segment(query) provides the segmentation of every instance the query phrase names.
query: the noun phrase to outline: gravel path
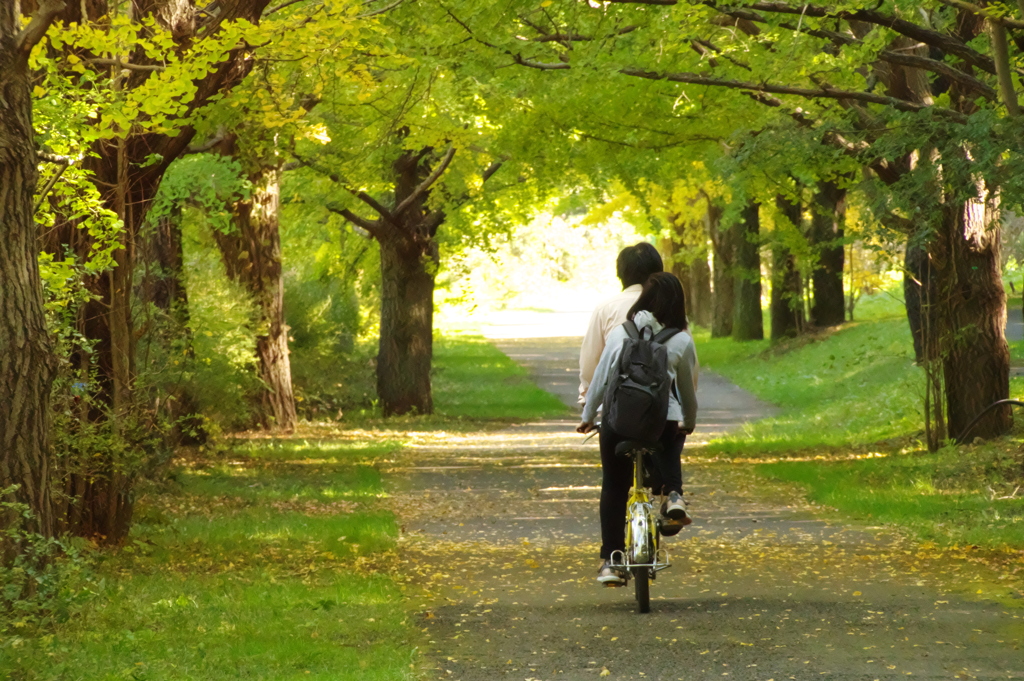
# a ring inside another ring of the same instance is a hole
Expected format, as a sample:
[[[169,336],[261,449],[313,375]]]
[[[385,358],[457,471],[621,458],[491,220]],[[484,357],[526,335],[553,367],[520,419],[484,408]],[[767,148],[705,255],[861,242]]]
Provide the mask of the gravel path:
[[[828,520],[782,488],[765,495],[766,484],[740,465],[701,459],[699,445],[710,437],[771,413],[771,407],[705,370],[700,383],[701,425],[684,452],[687,496],[696,520],[687,531],[667,541],[673,564],[652,584],[652,613],[636,614],[631,589],[602,588],[593,579],[597,565],[599,470],[596,444],[583,445],[571,419],[520,425],[503,430],[457,436],[407,450],[386,473],[396,496],[403,529],[401,560],[423,634],[423,678],[534,681],[590,679],[783,679],[1024,678],[1022,610],[963,597],[956,591],[979,574],[966,548],[960,556],[899,540],[879,528],[851,528]],[[576,393],[575,352],[579,338],[497,340],[496,345],[530,370],[538,383],[573,405]]]
[[[1012,341],[1017,341],[1024,340],[1024,312],[1018,307],[1008,308],[1007,317],[1007,322],[1005,332],[1007,340]]]

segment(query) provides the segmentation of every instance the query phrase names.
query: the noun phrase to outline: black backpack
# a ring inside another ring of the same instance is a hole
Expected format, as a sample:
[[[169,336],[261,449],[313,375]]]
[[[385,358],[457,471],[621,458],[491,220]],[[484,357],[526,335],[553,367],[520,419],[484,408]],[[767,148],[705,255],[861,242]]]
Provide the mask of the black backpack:
[[[613,368],[603,406],[603,424],[622,437],[641,442],[653,443],[659,439],[664,429],[667,417],[672,382],[669,376],[667,350],[663,344],[679,332],[678,328],[665,328],[656,335],[646,326],[642,334],[631,319],[622,324],[629,336],[623,341],[617,367]]]

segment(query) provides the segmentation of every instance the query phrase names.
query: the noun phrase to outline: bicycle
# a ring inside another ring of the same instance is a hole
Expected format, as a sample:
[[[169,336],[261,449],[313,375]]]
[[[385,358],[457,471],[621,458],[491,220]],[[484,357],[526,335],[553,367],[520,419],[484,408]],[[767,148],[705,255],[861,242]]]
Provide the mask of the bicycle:
[[[632,578],[634,585],[634,593],[639,613],[648,613],[650,609],[650,582],[654,580],[657,573],[671,566],[667,550],[660,546],[662,517],[655,507],[653,492],[646,484],[644,462],[645,455],[653,455],[659,445],[651,445],[633,441],[623,441],[616,448],[616,455],[630,456],[633,460],[633,483],[627,503],[625,533],[625,551],[614,550],[609,559],[610,567],[624,576],[627,582]],[[600,429],[597,424],[595,433]],[[585,441],[591,439],[592,433]]]

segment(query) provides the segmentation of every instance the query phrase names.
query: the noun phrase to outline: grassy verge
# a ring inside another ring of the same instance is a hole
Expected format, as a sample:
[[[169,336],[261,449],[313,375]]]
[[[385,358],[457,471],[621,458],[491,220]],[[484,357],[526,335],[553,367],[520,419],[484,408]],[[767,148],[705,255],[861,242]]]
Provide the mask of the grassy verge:
[[[1024,481],[1024,429],[1018,429],[1016,433],[1002,440],[977,446],[948,447],[934,454],[920,452],[879,454],[871,458],[823,461],[781,461],[757,466],[759,472],[774,478],[803,485],[810,499],[838,510],[851,517],[868,522],[893,524],[912,529],[920,538],[944,544],[974,545],[990,548],[1011,547],[1024,550],[1024,497],[1019,495],[1019,487]]]
[[[0,678],[19,680],[68,679],[408,679],[412,640],[396,585],[384,569],[397,532],[392,515],[379,504],[384,492],[378,471],[371,465],[373,457],[395,449],[391,444],[311,446],[294,442],[257,443],[219,457],[182,461],[173,481],[145,492],[138,502],[136,523],[129,544],[118,553],[95,552],[91,579],[67,586],[91,594],[73,617],[45,636],[9,636],[0,643]]]
[[[713,339],[699,330],[696,337],[701,364],[723,375],[755,395],[781,408],[777,416],[752,424],[743,431],[713,444],[713,450],[726,453],[781,452],[820,446],[846,446],[905,436],[920,429],[920,395],[924,378],[913,364],[913,353],[905,321],[898,319],[883,319],[852,324],[821,338],[799,340],[773,349],[766,343],[738,343],[729,339]]]
[[[491,421],[493,426],[504,423],[563,417],[571,412],[558,398],[536,386],[525,370],[510,359],[479,334],[455,331],[435,336],[432,375],[432,393],[435,413],[429,416],[415,415],[385,419],[381,417],[379,408],[375,406],[346,411],[342,423],[349,427],[370,427],[388,430],[403,429],[412,426],[424,429],[453,429],[478,428]],[[366,369],[361,380],[372,387],[372,369]]]
[[[924,539],[943,543],[1024,550],[1024,499],[1018,486],[1024,487],[1024,427],[999,440],[975,446],[950,446],[934,454],[926,453],[920,442],[922,373],[914,365],[908,329],[900,308],[883,299],[861,309],[865,319],[825,335],[770,349],[768,342],[743,344],[696,334],[702,364],[781,408],[777,416],[750,425],[745,431],[710,445],[706,453],[753,460],[757,472],[776,479],[802,485],[812,501],[835,508],[847,516],[874,523],[887,523],[908,528]],[[1011,379],[1011,397],[1024,397],[1024,379]],[[1011,353],[1018,358],[1024,353],[1024,343],[1011,343]]]
[[[371,681],[411,678],[416,634],[406,620],[405,602],[391,571],[397,528],[375,463],[400,448],[400,429],[477,428],[493,420],[503,422],[562,416],[568,410],[554,397],[536,387],[519,367],[479,336],[449,336],[436,339],[434,385],[437,414],[380,422],[371,409],[325,429],[309,426],[289,440],[236,440],[229,450],[178,459],[169,480],[143,486],[131,538],[120,551],[90,551],[90,568],[65,587],[74,593],[75,612],[42,635],[17,627],[0,626],[0,630],[0,678],[16,681],[71,679],[205,680],[230,679],[357,679]],[[380,426],[368,432],[343,430],[369,424]]]
[[[521,421],[565,416],[570,411],[558,398],[536,386],[523,368],[516,364],[480,335],[448,335],[435,340],[435,359],[433,383],[436,410],[441,416],[509,421]]]

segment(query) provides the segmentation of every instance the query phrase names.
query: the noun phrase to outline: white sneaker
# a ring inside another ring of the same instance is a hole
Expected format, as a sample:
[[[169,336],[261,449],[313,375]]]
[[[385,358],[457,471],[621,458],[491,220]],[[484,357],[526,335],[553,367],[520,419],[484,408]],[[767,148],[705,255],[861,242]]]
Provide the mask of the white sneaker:
[[[685,502],[680,494],[676,492],[670,492],[668,498],[662,506],[661,511],[662,515],[670,519],[677,521],[681,521],[683,525],[688,525],[692,521],[687,512]]]
[[[617,572],[613,570],[609,561],[605,560],[598,571],[597,581],[608,586],[619,586],[624,584],[625,582],[624,578]]]

